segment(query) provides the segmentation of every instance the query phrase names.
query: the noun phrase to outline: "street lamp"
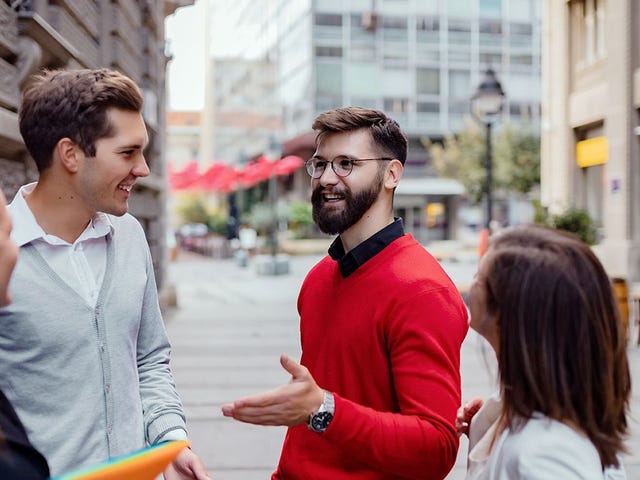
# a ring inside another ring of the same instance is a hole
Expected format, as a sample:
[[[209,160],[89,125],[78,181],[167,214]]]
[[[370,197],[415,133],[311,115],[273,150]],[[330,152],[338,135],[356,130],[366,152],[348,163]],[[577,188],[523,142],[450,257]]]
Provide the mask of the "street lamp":
[[[277,201],[278,197],[277,186],[277,175],[273,171],[268,180],[268,196],[271,213],[268,238],[270,250],[270,254],[256,257],[256,263],[257,273],[263,275],[280,275],[289,273],[290,269],[290,263],[288,255],[278,253],[278,223]],[[271,135],[265,153],[266,158],[272,162],[276,162],[282,157],[282,146],[275,135]]]
[[[269,230],[269,241],[271,254],[275,263],[278,247],[278,229],[277,192],[277,176],[273,172],[269,178],[268,189],[269,203],[271,212],[271,216]],[[275,162],[281,157],[281,145],[273,133],[269,139],[268,147],[265,153],[267,157],[270,161]]]
[[[492,158],[491,131],[492,125],[496,120],[502,109],[505,94],[492,68],[488,68],[485,73],[481,82],[472,98],[472,113],[475,119],[480,122],[485,126],[486,134],[486,145],[485,168],[486,173],[485,188],[486,202],[485,229],[490,233],[490,225],[492,217]]]

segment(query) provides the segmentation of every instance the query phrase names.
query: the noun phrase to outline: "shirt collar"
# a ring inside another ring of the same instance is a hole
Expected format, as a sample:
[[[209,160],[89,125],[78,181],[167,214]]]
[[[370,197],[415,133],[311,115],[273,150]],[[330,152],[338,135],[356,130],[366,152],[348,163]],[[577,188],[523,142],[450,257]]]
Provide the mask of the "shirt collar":
[[[36,240],[41,239],[47,243],[60,245],[68,243],[53,235],[47,234],[38,223],[27,203],[24,196],[30,194],[38,182],[34,182],[21,187],[8,207],[12,218],[13,227],[11,235],[11,239],[20,247]],[[99,211],[90,221],[86,228],[75,242],[81,242],[89,239],[102,237],[109,234],[113,231],[113,227],[107,215]]]
[[[394,222],[382,229],[347,253],[345,253],[344,247],[339,236],[334,240],[329,249],[328,252],[332,259],[337,260],[341,274],[345,278],[355,272],[359,267],[379,253],[392,242],[404,235],[403,223],[401,218],[395,218]]]

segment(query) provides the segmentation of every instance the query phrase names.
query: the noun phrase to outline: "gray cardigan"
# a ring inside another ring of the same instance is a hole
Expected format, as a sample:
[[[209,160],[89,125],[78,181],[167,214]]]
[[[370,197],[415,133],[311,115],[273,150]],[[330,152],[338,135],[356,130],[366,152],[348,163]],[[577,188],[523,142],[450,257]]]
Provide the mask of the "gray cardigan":
[[[33,444],[47,459],[53,476],[126,453],[158,441],[167,433],[178,429],[186,431],[183,409],[169,367],[170,349],[159,307],[151,257],[141,225],[129,214],[122,217],[108,216],[114,228],[107,238],[107,259],[105,275],[95,308],[90,306],[56,274],[33,246],[28,244],[20,248],[19,260],[10,284],[13,302],[0,310],[0,386],[15,407]]]

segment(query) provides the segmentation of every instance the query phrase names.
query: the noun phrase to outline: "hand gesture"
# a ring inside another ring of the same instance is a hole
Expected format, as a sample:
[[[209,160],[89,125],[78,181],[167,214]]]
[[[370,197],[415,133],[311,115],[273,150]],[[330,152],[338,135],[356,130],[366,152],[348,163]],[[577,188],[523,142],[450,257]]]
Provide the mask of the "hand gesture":
[[[323,390],[318,386],[306,367],[302,366],[283,353],[280,358],[280,362],[283,368],[292,375],[290,382],[273,390],[237,400],[231,404],[223,405],[222,409],[223,415],[243,422],[260,425],[285,426],[293,426],[307,423],[310,414],[318,409],[323,402],[324,394]]]
[[[478,397],[474,397],[458,409],[456,419],[456,428],[458,436],[464,434],[469,435],[469,426],[474,415],[477,413],[484,403],[483,399]]]

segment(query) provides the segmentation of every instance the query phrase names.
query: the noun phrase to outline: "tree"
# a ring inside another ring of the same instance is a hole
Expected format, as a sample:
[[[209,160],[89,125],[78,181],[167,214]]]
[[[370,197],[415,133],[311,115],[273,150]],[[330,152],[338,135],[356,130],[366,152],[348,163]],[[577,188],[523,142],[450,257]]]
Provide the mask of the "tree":
[[[529,193],[540,181],[540,138],[526,129],[516,129],[508,124],[492,136],[493,153],[493,182],[496,192],[506,192]],[[484,130],[475,123],[468,120],[464,129],[457,134],[446,135],[442,144],[426,141],[427,147],[433,160],[434,167],[439,175],[443,177],[456,179],[462,183],[471,199],[476,203],[481,200],[485,185],[485,168],[486,142]]]
[[[527,130],[517,129],[508,124],[500,133],[495,140],[495,157],[498,168],[504,168],[505,172],[500,172],[500,177],[503,181],[503,187],[509,191],[521,193],[528,193],[536,186],[540,184],[540,138]]]
[[[209,215],[205,204],[200,194],[189,194],[182,197],[176,207],[176,209],[181,218],[184,223],[198,223],[207,224],[209,219]]]

